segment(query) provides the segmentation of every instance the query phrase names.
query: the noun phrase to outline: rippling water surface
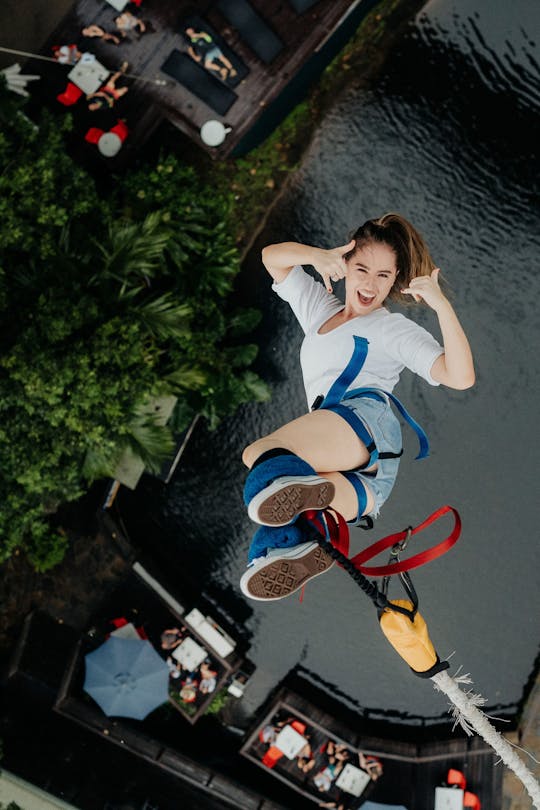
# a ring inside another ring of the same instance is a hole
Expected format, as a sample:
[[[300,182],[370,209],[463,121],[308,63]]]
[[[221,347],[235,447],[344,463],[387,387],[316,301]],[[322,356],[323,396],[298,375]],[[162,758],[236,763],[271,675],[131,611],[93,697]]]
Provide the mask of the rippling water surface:
[[[405,374],[397,392],[429,432],[433,454],[425,462],[413,462],[414,443],[405,430],[406,451],[397,485],[369,541],[416,522],[445,502],[458,507],[465,523],[462,540],[449,555],[416,573],[415,579],[434,642],[443,658],[455,650],[454,663],[463,663],[491,704],[516,705],[533,667],[538,641],[539,592],[537,555],[539,344],[538,218],[533,183],[538,137],[538,56],[533,33],[540,31],[540,5],[532,0],[434,0],[426,5],[386,63],[383,73],[369,91],[356,89],[353,79],[325,119],[288,194],[271,217],[263,242],[291,239],[330,247],[344,242],[349,231],[365,219],[388,210],[401,211],[421,229],[453,290],[454,301],[473,346],[477,367],[477,386],[466,393],[432,388]],[[136,513],[140,531],[149,537],[173,574],[189,579],[195,592],[205,589],[223,593],[233,613],[244,613],[257,670],[244,699],[246,711],[256,708],[270,689],[299,662],[338,693],[361,706],[427,717],[444,713],[446,704],[427,684],[412,677],[378,631],[373,609],[349,578],[336,569],[307,587],[303,604],[294,598],[271,605],[246,607],[236,587],[253,530],[240,503],[244,473],[240,460],[242,445],[305,411],[298,361],[301,335],[285,304],[273,298],[256,250],[248,261],[244,281],[251,300],[264,309],[260,370],[273,384],[274,397],[269,405],[248,407],[213,434],[198,429],[169,488],[148,480],[138,489]],[[422,310],[417,319],[437,333],[436,319]],[[367,542],[367,535],[355,530],[352,547],[357,550]],[[127,503],[134,525],[135,503]]]

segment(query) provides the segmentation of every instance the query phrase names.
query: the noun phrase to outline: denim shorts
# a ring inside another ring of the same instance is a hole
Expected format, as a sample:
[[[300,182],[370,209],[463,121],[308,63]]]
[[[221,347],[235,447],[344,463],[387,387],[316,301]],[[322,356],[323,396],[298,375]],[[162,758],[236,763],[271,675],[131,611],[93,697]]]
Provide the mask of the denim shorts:
[[[355,415],[359,417],[373,438],[378,453],[392,453],[400,454],[402,450],[402,437],[400,424],[392,409],[389,401],[385,396],[384,401],[366,396],[342,400],[340,404],[352,410]],[[400,458],[395,458],[378,458],[377,463],[377,472],[373,475],[361,470],[341,471],[357,490],[359,482],[374,495],[375,505],[369,516],[377,517],[382,506],[389,496],[394,485],[399,466]],[[354,521],[349,521],[353,525],[359,524],[361,515]]]

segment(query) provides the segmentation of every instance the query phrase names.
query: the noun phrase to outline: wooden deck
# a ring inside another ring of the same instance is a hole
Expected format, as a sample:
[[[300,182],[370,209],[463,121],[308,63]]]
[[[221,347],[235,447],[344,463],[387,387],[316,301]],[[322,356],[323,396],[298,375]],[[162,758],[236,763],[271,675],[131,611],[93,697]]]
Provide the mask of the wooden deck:
[[[403,805],[410,810],[433,810],[435,788],[443,783],[449,768],[457,768],[465,774],[468,788],[479,797],[483,807],[493,810],[501,810],[503,765],[495,765],[495,754],[479,737],[468,737],[458,732],[452,734],[449,729],[435,741],[422,740],[400,739],[400,727],[387,725],[386,736],[375,736],[364,729],[361,719],[355,727],[347,725],[297,693],[284,688],[277,695],[265,714],[254,727],[242,746],[241,753],[251,761],[314,802],[329,801],[341,802],[345,808],[356,808],[359,802],[368,799],[377,802]],[[327,761],[321,749],[330,739],[346,746],[352,764],[358,764],[358,751],[375,756],[381,761],[384,770],[382,777],[368,785],[360,799],[339,790],[334,784],[327,793],[318,792],[313,776],[324,767]],[[294,718],[305,724],[311,747],[315,755],[315,765],[306,775],[299,769],[296,761],[281,757],[270,771],[261,761],[268,747],[259,740],[259,732],[263,727]]]
[[[113,163],[125,162],[133,148],[142,144],[163,119],[167,119],[201,146],[200,129],[207,120],[219,120],[232,129],[222,146],[215,148],[203,147],[214,156],[225,157],[235,148],[261,115],[306,64],[324,45],[350,14],[370,9],[374,0],[316,0],[306,12],[298,13],[293,6],[299,0],[248,0],[253,9],[284,45],[278,54],[267,64],[258,57],[242,35],[227,20],[219,9],[219,0],[202,2],[197,5],[181,0],[143,0],[141,7],[127,6],[147,25],[147,32],[140,36],[131,35],[119,45],[82,37],[81,29],[94,22],[113,34],[116,30],[114,20],[118,13],[106,0],[77,0],[71,11],[43,45],[42,54],[50,57],[52,44],[77,43],[80,50],[92,52],[104,66],[115,72],[124,60],[129,62],[128,78],[117,83],[129,85],[129,92],[117,101],[113,109],[89,113],[84,98],[68,109],[73,110],[79,137],[90,125],[108,129],[120,118],[126,120],[131,136],[117,158],[104,160]],[[212,88],[236,95],[227,113],[221,114],[163,71],[162,66],[175,50],[182,53],[184,62],[191,61],[193,69],[209,73],[189,59],[182,29],[194,14],[216,34],[223,50],[238,60],[243,78],[236,85],[232,79],[226,83],[211,75]],[[54,106],[56,95],[64,89],[69,68],[63,65],[31,61],[28,68],[40,73],[43,79],[37,92]],[[98,151],[93,144],[85,144],[88,150]]]

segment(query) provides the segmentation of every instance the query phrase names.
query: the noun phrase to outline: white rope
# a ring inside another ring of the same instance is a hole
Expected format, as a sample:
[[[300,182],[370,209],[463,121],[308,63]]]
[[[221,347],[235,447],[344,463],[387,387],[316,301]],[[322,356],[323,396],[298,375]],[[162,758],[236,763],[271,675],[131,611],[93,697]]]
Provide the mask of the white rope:
[[[0,45],[0,52],[8,53],[33,59],[55,63],[64,67],[73,67],[73,65],[62,65],[55,58],[29,52],[7,48]],[[165,86],[169,84],[168,80],[158,79],[150,79],[138,74],[127,74],[123,74],[128,78],[134,79],[140,82],[144,82],[161,86]]]
[[[453,716],[456,724],[460,724],[469,736],[475,731],[493,748],[500,758],[522,783],[533,802],[534,807],[540,810],[540,785],[522,761],[517,755],[507,740],[491,725],[486,716],[478,707],[486,702],[480,695],[471,692],[465,693],[460,688],[460,684],[467,684],[472,682],[469,675],[458,675],[454,678],[450,677],[446,671],[435,674],[431,679],[434,683],[435,688],[445,693],[451,701]]]

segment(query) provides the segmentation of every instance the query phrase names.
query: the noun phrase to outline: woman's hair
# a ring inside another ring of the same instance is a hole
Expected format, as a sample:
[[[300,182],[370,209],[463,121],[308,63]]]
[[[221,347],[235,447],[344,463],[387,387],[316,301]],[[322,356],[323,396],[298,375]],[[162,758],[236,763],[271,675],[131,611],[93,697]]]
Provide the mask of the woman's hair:
[[[425,242],[416,229],[403,217],[395,213],[388,213],[378,218],[369,220],[357,229],[351,238],[355,239],[355,248],[344,256],[346,260],[350,259],[356,250],[368,244],[373,243],[385,244],[393,250],[396,256],[397,275],[388,297],[403,303],[404,296],[400,294],[400,290],[408,286],[413,278],[430,275],[435,266]]]

